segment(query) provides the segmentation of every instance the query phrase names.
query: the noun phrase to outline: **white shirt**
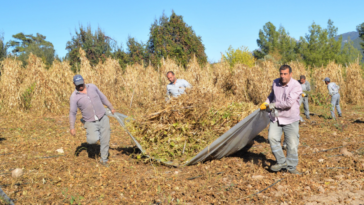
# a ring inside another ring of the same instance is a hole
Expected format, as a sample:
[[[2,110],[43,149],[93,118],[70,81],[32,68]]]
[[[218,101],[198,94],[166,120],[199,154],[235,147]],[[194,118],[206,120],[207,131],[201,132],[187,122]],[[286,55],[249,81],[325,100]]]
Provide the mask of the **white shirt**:
[[[167,95],[173,95],[171,96],[176,97],[184,93],[185,92],[185,88],[189,88],[192,87],[186,80],[182,79],[177,79],[175,84],[171,83],[167,85]]]

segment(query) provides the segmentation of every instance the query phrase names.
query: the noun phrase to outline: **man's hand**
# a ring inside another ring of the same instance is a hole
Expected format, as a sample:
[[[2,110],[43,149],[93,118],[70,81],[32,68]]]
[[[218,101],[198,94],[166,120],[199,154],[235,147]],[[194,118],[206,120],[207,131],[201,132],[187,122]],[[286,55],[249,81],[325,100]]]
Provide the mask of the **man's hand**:
[[[260,110],[266,110],[269,105],[267,102],[265,102],[260,105]]]
[[[70,134],[74,136],[76,133],[75,129],[71,129],[70,132]]]
[[[111,109],[112,114],[116,113],[115,112],[114,108],[112,111]]]
[[[307,95],[307,94],[303,92],[302,95],[302,97],[306,97]]]

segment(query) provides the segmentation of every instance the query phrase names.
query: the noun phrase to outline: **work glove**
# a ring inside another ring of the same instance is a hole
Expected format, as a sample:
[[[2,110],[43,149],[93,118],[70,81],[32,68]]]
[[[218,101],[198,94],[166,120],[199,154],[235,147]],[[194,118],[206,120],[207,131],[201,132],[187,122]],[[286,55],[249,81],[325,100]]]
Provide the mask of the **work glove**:
[[[306,93],[302,93],[302,97],[307,97],[308,95]]]
[[[260,106],[260,110],[267,110],[265,109],[269,108],[269,104],[266,102],[262,103]]]

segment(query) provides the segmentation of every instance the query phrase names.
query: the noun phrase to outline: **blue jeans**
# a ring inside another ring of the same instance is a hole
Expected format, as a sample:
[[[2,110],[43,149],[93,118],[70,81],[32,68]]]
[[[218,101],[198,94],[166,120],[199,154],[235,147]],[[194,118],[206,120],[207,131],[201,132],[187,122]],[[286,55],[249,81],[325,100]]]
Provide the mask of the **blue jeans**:
[[[335,119],[335,106],[339,115],[343,114],[341,112],[340,103],[339,105],[340,101],[340,94],[338,93],[334,95],[333,95],[331,99],[331,110],[330,108],[331,114],[333,119]]]
[[[272,151],[276,159],[278,164],[282,164],[287,163],[287,169],[292,171],[295,170],[298,163],[298,156],[299,134],[299,121],[297,121],[287,125],[279,125],[277,121],[275,122],[270,122],[268,137]],[[281,144],[281,138],[283,132],[286,144],[287,142],[287,159],[285,156],[282,149]]]

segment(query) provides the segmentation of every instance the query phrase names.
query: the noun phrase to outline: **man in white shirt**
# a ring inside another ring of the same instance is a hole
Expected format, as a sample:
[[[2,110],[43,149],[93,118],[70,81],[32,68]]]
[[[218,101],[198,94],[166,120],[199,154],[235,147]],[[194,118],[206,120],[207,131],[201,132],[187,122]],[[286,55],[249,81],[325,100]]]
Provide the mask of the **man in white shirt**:
[[[187,88],[191,88],[192,87],[186,80],[182,79],[176,79],[175,74],[174,75],[173,71],[169,71],[166,76],[170,82],[171,83],[167,85],[167,96],[170,96],[177,97],[182,94],[185,93],[185,89]]]

